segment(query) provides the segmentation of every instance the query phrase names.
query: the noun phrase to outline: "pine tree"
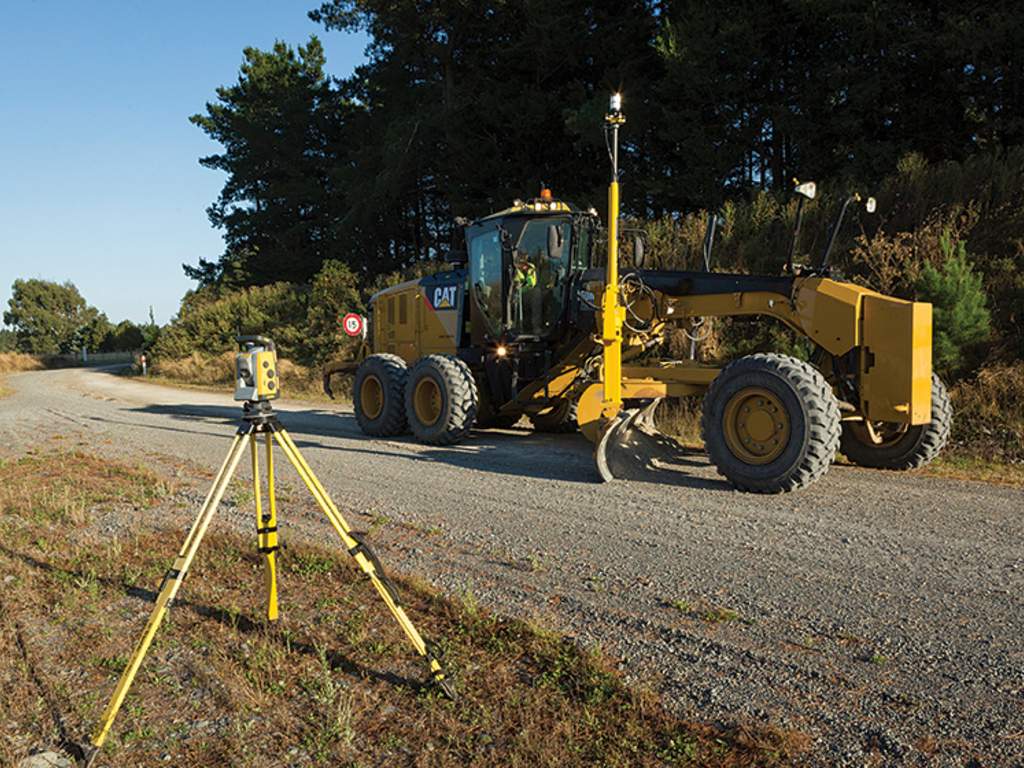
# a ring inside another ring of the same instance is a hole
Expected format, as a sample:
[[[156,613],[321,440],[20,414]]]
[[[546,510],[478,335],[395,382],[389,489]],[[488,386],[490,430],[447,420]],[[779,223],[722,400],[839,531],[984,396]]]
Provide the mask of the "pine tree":
[[[933,303],[933,364],[938,372],[953,376],[963,370],[968,360],[970,347],[987,338],[991,332],[990,315],[981,276],[974,271],[966,250],[966,243],[962,240],[954,240],[947,231],[939,240],[944,260],[939,269],[930,263],[925,264],[917,281],[916,290],[919,299]]]

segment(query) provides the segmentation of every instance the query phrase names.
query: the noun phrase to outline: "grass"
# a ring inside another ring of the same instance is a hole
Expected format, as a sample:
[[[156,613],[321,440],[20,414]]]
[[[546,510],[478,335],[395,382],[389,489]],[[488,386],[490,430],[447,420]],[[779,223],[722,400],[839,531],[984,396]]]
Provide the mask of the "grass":
[[[150,376],[139,380],[171,384],[175,386],[227,393],[234,392],[235,353],[228,352],[215,357],[196,353],[179,360],[159,360],[152,367]],[[321,374],[319,369],[298,364],[286,359],[279,359],[278,368],[283,396],[287,398],[315,402],[331,402],[330,398],[323,392]],[[334,378],[335,396],[340,402],[349,402],[351,381],[339,376]]]
[[[13,393],[12,389],[4,383],[4,374],[8,373],[41,369],[45,367],[44,362],[33,356],[15,352],[0,353],[0,398],[6,397]]]
[[[694,723],[671,715],[653,693],[626,685],[610,660],[558,634],[488,612],[471,597],[450,601],[415,579],[395,579],[413,622],[442,649],[461,699],[453,704],[419,683],[425,671],[375,592],[339,550],[294,544],[282,553],[282,621],[274,627],[263,622],[262,562],[251,541],[213,529],[127,700],[103,755],[103,765],[548,766],[774,766],[788,764],[809,746],[802,735],[761,726]],[[83,740],[99,716],[150,610],[153,593],[184,535],[180,527],[158,528],[163,507],[179,501],[173,486],[143,469],[73,453],[30,456],[0,465],[0,570],[5,576],[0,606],[0,708],[5,714],[5,739],[0,740],[0,764],[13,765],[32,749]],[[135,517],[125,533],[112,537],[93,525],[119,510]]]
[[[664,602],[665,605],[672,608],[684,617],[699,620],[707,624],[722,624],[736,622],[748,624],[753,623],[734,610],[713,604],[704,600],[693,601],[681,598],[675,598]]]

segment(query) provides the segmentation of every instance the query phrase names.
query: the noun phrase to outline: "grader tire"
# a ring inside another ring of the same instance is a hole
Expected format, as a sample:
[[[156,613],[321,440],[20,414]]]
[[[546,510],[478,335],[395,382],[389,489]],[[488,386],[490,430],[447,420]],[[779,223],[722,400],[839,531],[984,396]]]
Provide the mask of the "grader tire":
[[[813,483],[827,471],[838,448],[840,433],[840,412],[831,388],[819,371],[803,361],[780,354],[757,354],[734,360],[716,377],[705,395],[701,423],[702,434],[709,457],[723,476],[739,490],[760,493],[775,493],[793,491]]]
[[[578,430],[577,417],[577,406],[575,401],[561,398],[547,412],[530,416],[530,420],[535,431],[549,433],[568,434]]]
[[[928,424],[899,428],[886,429],[886,425],[880,425],[881,445],[872,442],[865,427],[860,422],[844,422],[839,449],[853,463],[865,467],[898,470],[908,470],[926,465],[936,457],[947,442],[952,424],[952,407],[946,387],[939,377],[933,373],[931,392],[931,420]]]
[[[404,359],[392,354],[375,354],[367,357],[359,366],[356,372],[353,389],[354,408],[357,421],[363,433],[372,436],[393,436],[405,433],[408,429],[404,397],[408,372]]]
[[[415,437],[421,442],[432,445],[450,445],[462,440],[476,422],[479,399],[476,383],[468,366],[460,359],[443,355],[428,355],[418,360],[409,373],[405,393],[405,407],[409,425]]]

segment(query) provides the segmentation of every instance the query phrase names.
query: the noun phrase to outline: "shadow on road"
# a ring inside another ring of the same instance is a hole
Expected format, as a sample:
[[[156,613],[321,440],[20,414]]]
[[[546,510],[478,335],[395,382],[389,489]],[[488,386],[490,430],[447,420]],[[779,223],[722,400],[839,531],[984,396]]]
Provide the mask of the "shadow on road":
[[[582,435],[561,435],[539,434],[526,429],[474,430],[464,442],[452,447],[430,447],[421,445],[408,435],[392,437],[381,440],[363,435],[352,413],[318,409],[279,411],[279,416],[300,449],[336,451],[446,465],[488,473],[576,483],[595,484],[600,480],[594,464],[592,447]],[[687,471],[708,466],[702,451],[694,451],[665,468],[645,467],[630,475],[630,480],[705,489],[732,490],[727,483]],[[187,422],[223,425],[226,437],[230,437],[240,422],[240,407],[197,404],[154,404],[130,409],[134,412],[163,416]],[[175,431],[172,427],[141,423],[137,426]],[[213,433],[183,428],[179,431],[208,435]],[[324,440],[342,440],[330,444]]]

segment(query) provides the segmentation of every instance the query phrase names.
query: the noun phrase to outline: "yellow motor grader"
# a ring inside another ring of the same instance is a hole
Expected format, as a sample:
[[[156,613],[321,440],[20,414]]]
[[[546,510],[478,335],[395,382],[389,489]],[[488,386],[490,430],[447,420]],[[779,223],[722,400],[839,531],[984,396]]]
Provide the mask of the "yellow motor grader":
[[[631,468],[670,459],[680,446],[657,431],[652,414],[661,399],[703,395],[702,434],[710,459],[724,477],[740,490],[768,493],[796,490],[822,477],[839,449],[853,462],[865,466],[906,470],[934,459],[948,437],[952,413],[944,385],[931,371],[932,313],[930,304],[900,300],[830,277],[828,256],[843,217],[835,222],[827,250],[816,267],[788,265],[782,274],[771,276],[643,269],[642,241],[635,242],[633,264],[620,270],[618,132],[625,119],[616,93],[605,121],[612,167],[604,255],[597,246],[602,227],[596,210],[579,210],[542,190],[540,196],[471,222],[460,220],[447,260],[453,269],[384,289],[371,299],[372,331],[355,360],[326,366],[323,379],[328,393],[333,374],[354,373],[354,411],[362,431],[375,437],[411,433],[424,444],[451,445],[475,428],[510,426],[526,416],[538,431],[580,431],[595,444],[596,465],[602,479],[631,475]],[[736,359],[721,367],[662,357],[668,331],[700,318],[750,316],[773,317],[814,344],[810,362],[780,354],[756,354]],[[813,183],[796,187],[802,199],[814,197]]]

